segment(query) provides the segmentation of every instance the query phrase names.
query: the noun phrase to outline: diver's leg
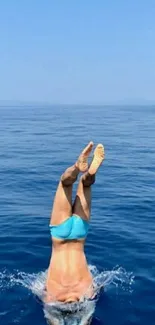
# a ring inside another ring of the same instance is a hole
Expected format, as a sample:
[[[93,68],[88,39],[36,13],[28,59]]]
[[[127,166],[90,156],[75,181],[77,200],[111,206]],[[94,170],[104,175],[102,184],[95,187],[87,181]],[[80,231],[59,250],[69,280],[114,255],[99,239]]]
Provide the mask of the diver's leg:
[[[104,148],[103,146],[99,144],[96,148],[94,152],[94,155],[93,160],[88,170],[81,178],[79,183],[75,200],[73,207],[73,214],[75,214],[86,220],[89,220],[91,211],[91,185],[94,184],[95,180],[95,176],[98,169],[103,161],[104,157]]]
[[[55,196],[51,216],[50,224],[57,225],[64,221],[71,215],[72,211],[72,188],[73,184],[76,180],[79,173],[79,169],[74,165],[73,166],[68,168],[61,177]]]
[[[73,207],[72,213],[79,216],[84,219],[89,221],[91,209],[91,186],[95,181],[95,175],[90,175],[87,171],[80,179],[80,181],[78,186],[76,195]]]
[[[87,147],[83,150],[78,159],[76,163],[71,167],[69,167],[61,177],[56,193],[54,200],[51,216],[50,224],[57,225],[66,220],[72,213],[72,187],[74,182],[75,182],[80,171],[84,171],[88,168],[88,164],[87,160],[93,146],[93,142],[90,142]]]

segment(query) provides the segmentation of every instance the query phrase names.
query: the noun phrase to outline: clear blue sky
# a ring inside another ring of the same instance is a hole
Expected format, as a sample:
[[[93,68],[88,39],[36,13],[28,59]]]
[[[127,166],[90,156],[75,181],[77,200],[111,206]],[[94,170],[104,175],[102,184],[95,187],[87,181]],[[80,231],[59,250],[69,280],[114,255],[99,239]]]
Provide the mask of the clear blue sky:
[[[0,100],[7,100],[40,101],[54,103],[86,103],[95,104],[114,103],[119,101],[128,102],[136,102],[146,100],[155,101],[155,0],[145,0],[48,0],[0,0]]]

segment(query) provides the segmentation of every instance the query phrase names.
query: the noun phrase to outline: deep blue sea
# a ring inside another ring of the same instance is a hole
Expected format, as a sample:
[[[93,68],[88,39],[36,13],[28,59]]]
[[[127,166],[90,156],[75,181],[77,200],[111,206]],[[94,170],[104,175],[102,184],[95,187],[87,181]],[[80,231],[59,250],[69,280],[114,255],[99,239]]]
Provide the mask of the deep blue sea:
[[[91,225],[86,245],[86,253],[89,264],[105,275],[105,290],[101,292],[92,323],[94,325],[155,325],[155,319],[155,107],[138,106],[132,107],[57,106],[49,107],[0,107],[0,114],[0,325],[11,325],[15,324],[26,325],[46,325],[42,307],[27,284],[30,283],[31,279],[47,269],[51,251],[51,244],[48,226],[52,203],[58,180],[64,169],[74,163],[82,148],[91,140],[96,143],[103,143],[105,147],[106,159],[97,176],[96,182],[93,186],[92,213]]]

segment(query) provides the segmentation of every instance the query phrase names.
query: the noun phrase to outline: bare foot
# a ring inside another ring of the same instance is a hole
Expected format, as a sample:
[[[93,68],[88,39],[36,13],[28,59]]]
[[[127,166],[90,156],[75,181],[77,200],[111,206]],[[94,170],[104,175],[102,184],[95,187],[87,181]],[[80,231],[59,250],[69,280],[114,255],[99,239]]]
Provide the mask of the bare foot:
[[[88,158],[92,150],[93,146],[93,142],[90,142],[85,148],[80,155],[75,165],[81,172],[86,172],[88,169]]]
[[[98,144],[96,148],[95,147],[94,155],[93,159],[88,171],[89,173],[89,174],[93,175],[95,174],[102,163],[104,159],[104,148],[102,144]]]

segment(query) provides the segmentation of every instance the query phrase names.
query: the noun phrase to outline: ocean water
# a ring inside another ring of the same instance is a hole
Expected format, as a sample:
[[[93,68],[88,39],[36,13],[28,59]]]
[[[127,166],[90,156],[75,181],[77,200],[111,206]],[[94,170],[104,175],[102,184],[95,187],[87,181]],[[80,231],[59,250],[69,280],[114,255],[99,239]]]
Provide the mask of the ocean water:
[[[92,139],[96,144],[100,142],[105,145],[106,159],[97,176],[96,183],[93,187],[92,210],[91,225],[85,249],[88,261],[94,272],[98,285],[104,285],[105,289],[101,291],[92,321],[93,325],[103,324],[108,325],[155,325],[155,319],[155,153],[155,107],[132,107],[55,106],[51,107],[0,107],[0,114],[0,325],[9,325],[18,324],[22,325],[33,324],[41,325],[46,324],[42,306],[34,294],[33,286],[42,276],[47,269],[51,251],[51,244],[48,227],[50,212],[54,195],[59,177],[66,167],[74,163],[81,149]]]

